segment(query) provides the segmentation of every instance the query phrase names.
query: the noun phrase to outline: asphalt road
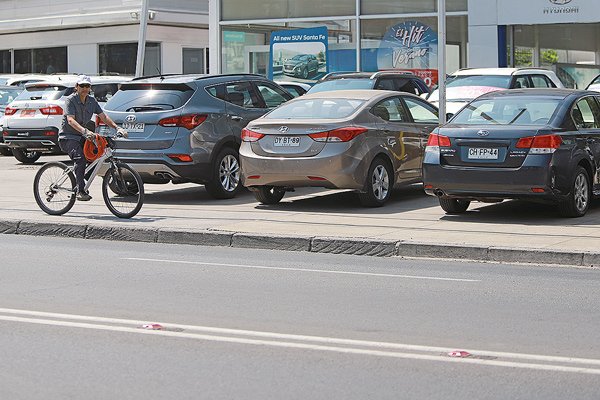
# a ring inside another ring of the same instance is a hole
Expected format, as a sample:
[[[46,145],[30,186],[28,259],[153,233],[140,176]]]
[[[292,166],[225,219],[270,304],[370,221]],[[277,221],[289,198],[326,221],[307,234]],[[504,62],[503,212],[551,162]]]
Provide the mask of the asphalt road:
[[[411,260],[206,247],[114,242],[4,235],[0,239],[0,299],[0,399],[58,399],[75,398],[162,399],[442,399],[465,398],[490,399],[596,399],[600,397],[600,351],[598,301],[600,293],[599,270]],[[467,351],[469,358],[449,357],[452,351]],[[161,324],[162,330],[142,329],[145,324]]]

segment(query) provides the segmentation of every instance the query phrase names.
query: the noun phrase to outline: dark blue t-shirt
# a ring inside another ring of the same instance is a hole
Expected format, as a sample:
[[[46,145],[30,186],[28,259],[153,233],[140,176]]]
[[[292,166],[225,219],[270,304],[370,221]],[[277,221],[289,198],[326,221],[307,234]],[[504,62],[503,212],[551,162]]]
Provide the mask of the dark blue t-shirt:
[[[91,119],[93,114],[99,114],[103,112],[102,109],[95,98],[88,95],[86,98],[85,103],[82,103],[79,96],[76,92],[66,97],[66,109],[65,114],[63,117],[61,131],[59,135],[59,139],[69,139],[80,140],[82,136],[80,132],[78,132],[69,125],[67,120],[67,116],[72,115],[80,125],[85,126]]]

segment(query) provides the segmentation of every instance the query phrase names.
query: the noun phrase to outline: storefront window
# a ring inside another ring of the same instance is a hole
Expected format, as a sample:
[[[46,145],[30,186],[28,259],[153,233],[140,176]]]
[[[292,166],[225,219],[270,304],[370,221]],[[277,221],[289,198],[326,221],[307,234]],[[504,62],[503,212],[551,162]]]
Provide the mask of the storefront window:
[[[437,12],[437,8],[438,0],[404,0],[400,1],[380,0],[361,0],[361,14],[394,14],[417,13],[428,13]],[[467,0],[446,0],[446,10],[450,12],[455,11],[467,11]]]
[[[56,47],[54,48],[24,49],[14,50],[14,60],[15,64],[14,71],[16,73],[42,73],[46,74],[59,73],[67,73],[67,47]]]
[[[204,61],[204,57],[205,48],[184,48],[182,53],[183,61],[183,74],[201,74],[206,73]]]
[[[337,16],[346,16],[355,15],[356,1],[354,0],[247,0],[243,3],[243,7],[240,7],[239,0],[221,0],[221,6],[222,20],[229,20],[264,19],[287,18],[316,17]]]
[[[11,73],[11,55],[10,50],[4,50],[0,51],[0,73]]]
[[[100,73],[116,73],[124,75],[135,75],[137,51],[137,43],[122,43],[118,44],[99,44],[99,69]],[[160,63],[160,43],[146,43],[143,73],[145,75],[156,75],[161,72]]]

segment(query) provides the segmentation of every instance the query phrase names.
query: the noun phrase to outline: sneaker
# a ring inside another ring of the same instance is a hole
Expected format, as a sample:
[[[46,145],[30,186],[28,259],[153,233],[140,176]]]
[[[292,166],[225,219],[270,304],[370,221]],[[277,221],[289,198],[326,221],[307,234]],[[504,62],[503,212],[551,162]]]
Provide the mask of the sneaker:
[[[76,197],[78,201],[88,201],[92,199],[92,198],[88,193],[84,192],[79,192]]]

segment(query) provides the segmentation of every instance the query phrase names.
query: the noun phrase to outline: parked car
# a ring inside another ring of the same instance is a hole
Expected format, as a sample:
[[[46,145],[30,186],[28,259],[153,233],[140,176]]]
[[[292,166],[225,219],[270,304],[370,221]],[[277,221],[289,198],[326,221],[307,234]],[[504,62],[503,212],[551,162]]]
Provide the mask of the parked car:
[[[600,92],[600,74],[593,79],[586,89],[586,90],[590,90],[598,92]]]
[[[438,124],[437,109],[422,99],[414,95],[394,91],[359,90],[355,91],[330,91],[304,95],[285,104],[248,124],[242,133],[241,157],[243,182],[255,195],[258,201],[265,204],[274,204],[282,199],[286,191],[305,186],[338,189],[353,189],[358,192],[361,203],[366,206],[381,206],[388,200],[395,185],[408,184],[422,181],[421,164],[428,135]]]
[[[307,79],[308,77],[317,73],[319,68],[319,62],[315,55],[309,54],[298,54],[290,59],[285,61],[283,67],[283,72],[285,75]]]
[[[355,90],[370,89],[391,90],[410,93],[417,95],[429,94],[429,89],[426,83],[420,78],[414,74],[409,72],[395,71],[382,71],[374,73],[364,72],[336,72],[328,74],[319,80],[316,84],[312,86],[308,93],[315,93],[334,90]]]
[[[234,75],[177,75],[137,79],[122,85],[120,90],[107,102],[104,110],[115,122],[128,130],[130,138],[118,141],[117,156],[137,170],[146,183],[176,183],[191,182],[203,184],[214,198],[232,198],[241,188],[238,150],[241,140],[241,130],[251,121],[292,98],[290,94],[273,82],[258,75],[238,74]]]
[[[563,84],[553,71],[540,68],[481,68],[471,69],[467,68],[457,71],[446,79],[446,113],[454,114],[470,101],[485,93],[507,89],[532,88],[564,88]],[[427,99],[435,105],[439,106],[439,92],[435,89]]]
[[[277,81],[277,84],[282,87],[287,91],[294,97],[298,97],[304,94],[312,87],[308,84],[300,82],[284,81]]]
[[[577,217],[584,215],[588,209],[593,193],[600,188],[598,169],[600,165],[600,95],[594,92],[563,89],[528,89],[493,92],[486,94],[471,102],[451,119],[449,123],[434,131],[429,138],[423,163],[425,192],[439,198],[440,205],[447,213],[454,214],[465,212],[471,201],[496,202],[508,199],[538,200],[556,203],[562,216]]]
[[[65,98],[73,93],[77,79],[77,75],[65,75],[55,77],[61,80],[36,82],[26,84],[24,89],[5,110],[3,133],[4,141],[10,148],[15,158],[22,163],[33,163],[39,159],[43,153],[56,154],[61,153],[58,143],[58,134],[61,128],[65,107]],[[108,92],[117,90],[120,83],[128,81],[130,77],[103,77],[91,76],[92,88],[91,95],[98,93],[102,95],[98,100],[102,106]]]
[[[4,142],[3,136],[4,118],[5,107],[13,101],[18,95],[22,90],[21,88],[12,86],[0,86],[0,154],[6,156],[12,155],[12,152],[8,146]]]

